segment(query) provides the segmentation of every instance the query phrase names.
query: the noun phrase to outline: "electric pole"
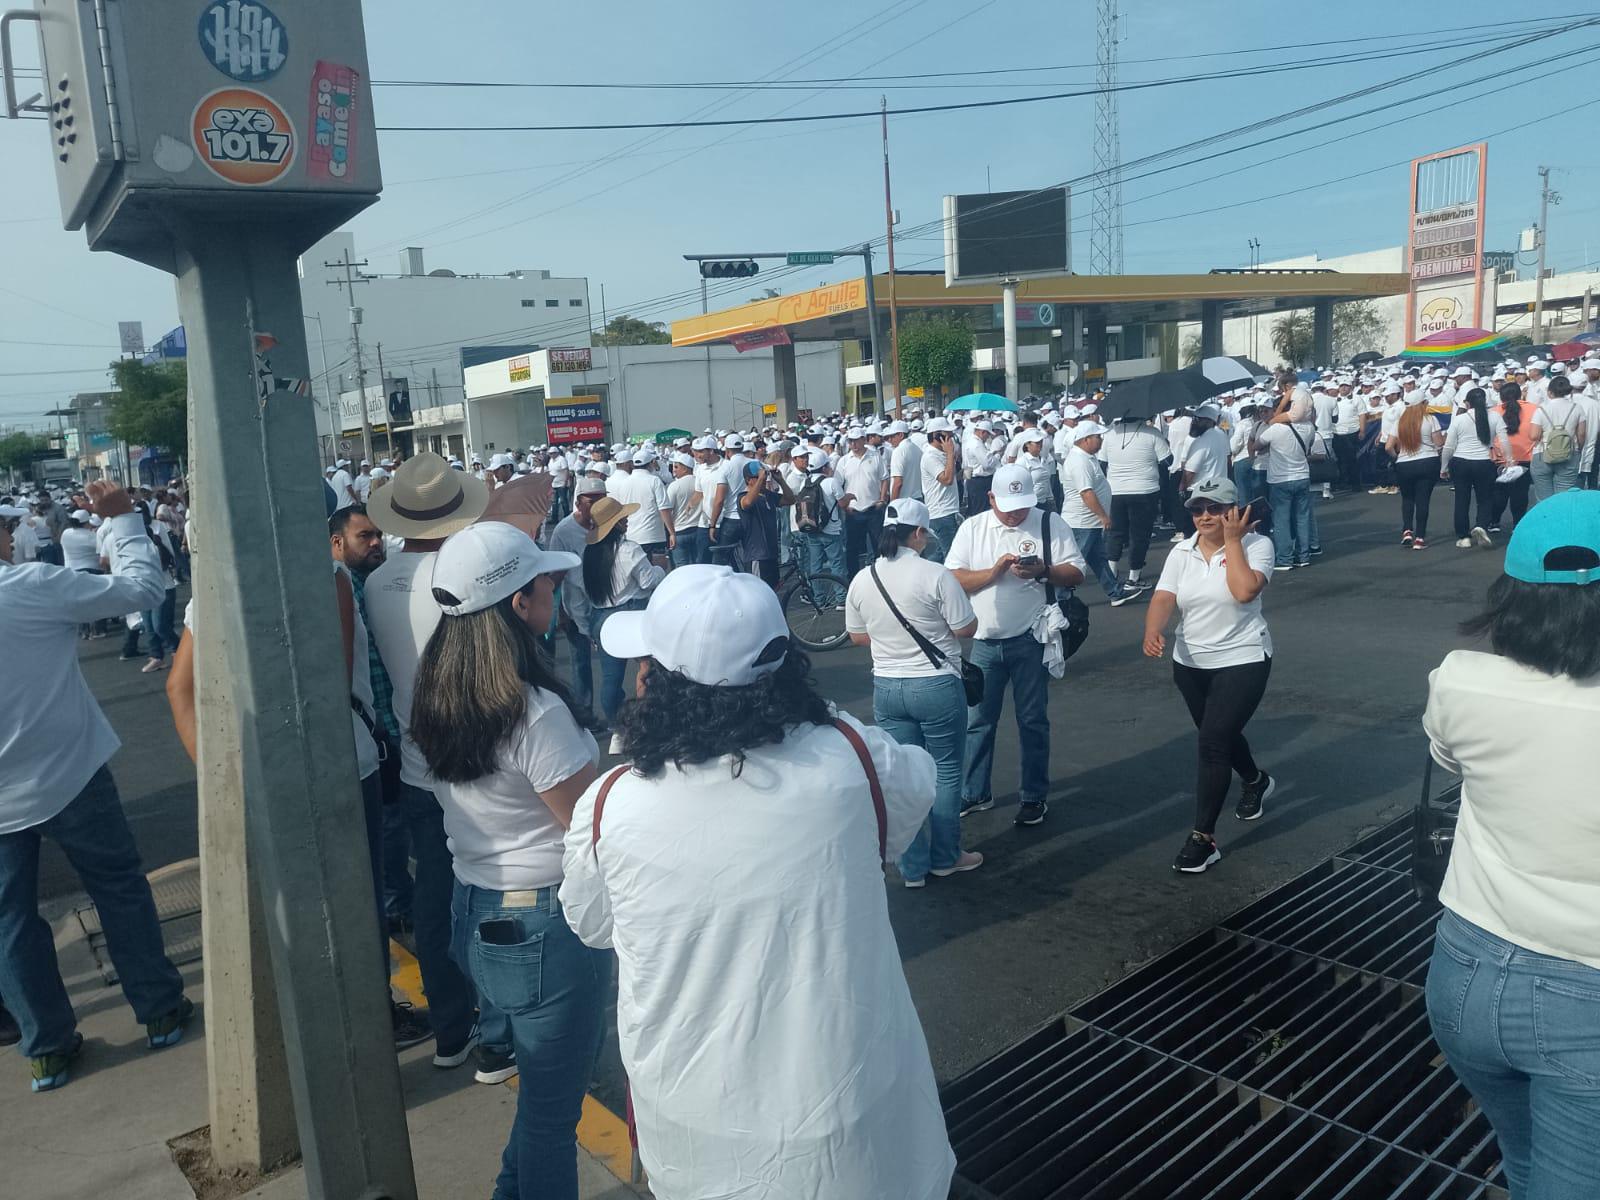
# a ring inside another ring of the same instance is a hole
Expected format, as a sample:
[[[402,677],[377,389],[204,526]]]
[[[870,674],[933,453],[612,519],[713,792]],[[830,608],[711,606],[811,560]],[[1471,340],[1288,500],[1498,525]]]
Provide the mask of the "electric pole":
[[[387,418],[388,412],[388,378],[383,364],[381,342],[377,342],[376,351],[380,380],[379,389],[386,418],[385,422],[386,434],[386,449],[392,452],[393,446],[393,431]],[[365,415],[365,401],[363,397],[363,411]],[[373,457],[370,453],[366,456],[370,461]]]
[[[326,281],[333,286],[344,286],[347,291],[352,341],[357,370],[359,402],[363,440],[363,457],[371,461],[373,451],[371,425],[368,413],[365,389],[365,373],[360,340],[360,326],[362,322],[362,311],[355,303],[354,284],[371,282],[359,275],[355,269],[367,266],[367,260],[352,263],[347,249],[339,262],[323,263],[327,268],[343,268],[344,279]]]
[[[1537,258],[1534,307],[1532,321],[1532,340],[1535,345],[1543,342],[1544,283],[1546,270],[1547,225],[1549,204],[1560,204],[1560,194],[1552,191],[1549,185],[1550,168],[1542,165],[1538,170],[1541,182],[1540,214],[1537,229]]]
[[[881,99],[881,110],[884,174],[884,189],[886,216],[887,250],[889,281],[890,344],[896,418],[903,416],[903,396],[898,348],[898,320],[896,290],[894,232],[895,219],[891,195],[887,121],[887,101],[884,95]]]
[[[1120,171],[1120,126],[1117,92],[1118,56],[1118,0],[1097,0],[1097,60],[1095,124],[1095,174],[1090,261],[1092,273],[1100,275],[1121,275],[1123,267],[1123,225]]]

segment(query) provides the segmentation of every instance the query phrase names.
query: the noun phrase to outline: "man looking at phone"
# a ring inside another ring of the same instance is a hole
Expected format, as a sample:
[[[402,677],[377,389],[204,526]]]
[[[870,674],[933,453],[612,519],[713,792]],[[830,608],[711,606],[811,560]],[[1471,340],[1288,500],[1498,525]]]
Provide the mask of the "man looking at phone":
[[[956,532],[944,561],[972,602],[978,625],[970,659],[985,675],[983,702],[969,711],[961,814],[993,809],[991,779],[997,729],[1007,683],[1011,684],[1020,744],[1021,774],[1018,826],[1041,824],[1048,810],[1049,723],[1047,709],[1048,672],[1044,664],[1044,645],[1034,632],[1049,600],[1046,587],[1069,588],[1081,583],[1086,563],[1065,521],[1036,507],[1033,482],[1027,469],[1010,463],[995,470],[987,511],[967,519]]]

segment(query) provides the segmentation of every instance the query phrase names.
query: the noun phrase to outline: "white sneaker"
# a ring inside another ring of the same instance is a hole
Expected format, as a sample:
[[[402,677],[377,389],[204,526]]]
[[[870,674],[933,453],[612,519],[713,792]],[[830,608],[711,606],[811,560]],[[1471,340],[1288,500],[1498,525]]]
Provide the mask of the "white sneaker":
[[[1183,542],[1187,535],[1180,532],[1174,532],[1169,541],[1170,544],[1177,544]]]
[[[1480,526],[1471,528],[1470,535],[1471,541],[1477,546],[1483,548],[1490,548],[1492,545],[1492,539],[1487,531],[1483,527]]]
[[[982,853],[964,850],[952,866],[945,868],[935,868],[930,870],[930,874],[939,877],[944,877],[977,869],[982,865],[984,859]]]
[[[620,733],[614,732],[611,737],[609,745],[609,753],[613,755],[619,755],[623,753],[623,745]]]
[[[1454,544],[1458,548],[1473,548],[1474,543],[1471,537],[1457,539]]]

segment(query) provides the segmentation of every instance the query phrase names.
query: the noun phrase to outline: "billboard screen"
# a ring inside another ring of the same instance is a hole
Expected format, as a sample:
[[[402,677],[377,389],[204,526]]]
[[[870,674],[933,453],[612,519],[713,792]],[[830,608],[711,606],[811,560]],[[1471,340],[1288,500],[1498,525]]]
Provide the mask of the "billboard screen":
[[[1408,343],[1455,327],[1483,328],[1481,280],[1485,218],[1484,185],[1486,174],[1486,145],[1475,144],[1413,159],[1407,245],[1411,290],[1408,299]]]
[[[1064,274],[1071,272],[1070,233],[1070,189],[1064,186],[1033,190],[945,196],[944,201],[946,285]]]
[[[604,439],[604,420],[602,406],[598,396],[572,397],[560,404],[546,403],[547,440],[551,445],[558,445]]]

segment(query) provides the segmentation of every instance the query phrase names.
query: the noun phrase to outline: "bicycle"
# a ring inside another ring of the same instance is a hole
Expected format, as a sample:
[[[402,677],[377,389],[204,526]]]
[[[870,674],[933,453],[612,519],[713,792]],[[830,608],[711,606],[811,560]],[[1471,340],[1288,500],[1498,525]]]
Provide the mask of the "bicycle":
[[[838,648],[849,640],[844,621],[843,603],[847,590],[847,582],[831,573],[821,572],[807,574],[801,570],[796,560],[792,557],[779,574],[778,593],[791,634],[808,651],[825,651]],[[838,601],[825,605],[819,602],[819,595]]]

